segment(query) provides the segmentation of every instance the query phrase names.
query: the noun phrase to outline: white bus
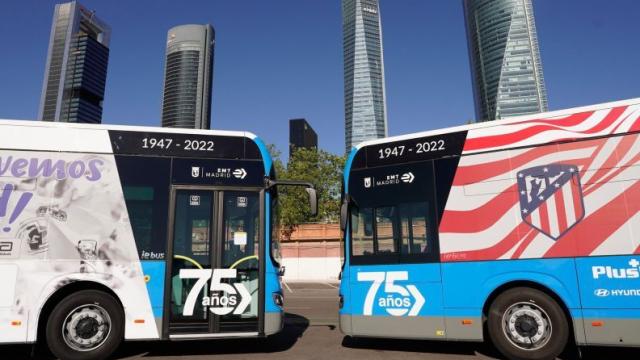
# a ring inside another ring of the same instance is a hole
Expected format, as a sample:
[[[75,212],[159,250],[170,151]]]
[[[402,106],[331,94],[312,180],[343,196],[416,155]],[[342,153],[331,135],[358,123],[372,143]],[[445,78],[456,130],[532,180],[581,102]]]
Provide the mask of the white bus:
[[[278,332],[283,326],[283,299],[279,279],[280,267],[273,251],[276,239],[271,237],[277,183],[269,154],[261,139],[247,132],[211,131],[0,120],[0,326],[0,343],[30,343],[45,340],[53,353],[61,359],[104,359],[114,351],[123,339],[199,339],[241,337],[262,337]],[[314,190],[310,184],[287,182],[308,187],[313,212],[317,207]]]

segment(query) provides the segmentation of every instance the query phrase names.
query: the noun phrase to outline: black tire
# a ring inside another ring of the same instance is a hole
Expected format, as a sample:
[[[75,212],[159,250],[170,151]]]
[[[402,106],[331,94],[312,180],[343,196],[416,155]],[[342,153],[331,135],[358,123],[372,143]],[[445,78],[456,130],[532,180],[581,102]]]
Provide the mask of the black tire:
[[[122,341],[124,333],[124,315],[120,304],[114,297],[102,291],[94,290],[84,290],[72,294],[66,297],[57,304],[49,316],[46,325],[46,340],[49,348],[55,356],[62,360],[103,360],[109,357],[118,347]],[[104,337],[99,335],[100,341],[93,347],[82,350],[74,349],[68,342],[72,336],[63,334],[63,326],[68,319],[72,323],[73,313],[77,314],[81,308],[91,311],[99,309],[108,315],[108,321],[102,322],[111,324],[107,327],[99,325],[86,317],[85,324],[79,322],[75,329],[88,331],[84,336],[89,336],[99,328],[102,333],[107,333]]]
[[[507,290],[498,296],[490,306],[487,322],[487,327],[490,339],[499,352],[511,360],[549,360],[556,359],[566,347],[570,333],[568,320],[563,311],[556,301],[543,292],[532,288],[519,287]],[[522,340],[535,343],[535,347],[522,342]],[[538,340],[534,340],[536,335],[541,336]],[[516,335],[523,337],[520,342]],[[538,331],[542,331],[542,335],[538,335]],[[540,322],[535,320],[546,319]],[[510,329],[512,323],[514,328]]]

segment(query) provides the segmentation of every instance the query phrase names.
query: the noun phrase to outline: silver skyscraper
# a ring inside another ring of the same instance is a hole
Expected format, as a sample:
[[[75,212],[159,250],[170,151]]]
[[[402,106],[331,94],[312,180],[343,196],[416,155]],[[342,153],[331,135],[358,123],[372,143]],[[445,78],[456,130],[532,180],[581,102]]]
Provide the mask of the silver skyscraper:
[[[95,16],[94,12],[87,9],[76,1],[56,5],[53,20],[50,37],[43,88],[39,112],[39,120],[48,121],[94,123],[100,123],[101,121],[109,52],[109,42],[111,30],[108,25]]]
[[[354,145],[366,140],[387,137],[387,124],[383,52],[381,22],[378,0],[342,0],[343,34],[344,68],[345,132],[345,145],[348,153]]]
[[[463,0],[472,76],[476,116],[476,121],[484,121],[547,111],[548,106],[531,0]]]
[[[209,129],[210,125],[213,70],[215,34],[211,25],[182,25],[169,29],[167,41],[164,83],[164,90],[162,102],[162,127]]]

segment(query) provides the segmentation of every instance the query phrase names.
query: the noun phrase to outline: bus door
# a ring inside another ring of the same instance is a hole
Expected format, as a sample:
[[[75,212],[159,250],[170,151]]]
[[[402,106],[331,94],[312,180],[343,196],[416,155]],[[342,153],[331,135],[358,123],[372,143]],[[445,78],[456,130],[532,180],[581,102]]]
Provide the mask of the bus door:
[[[262,198],[260,191],[210,189],[197,187],[174,187],[172,193],[171,233],[169,250],[168,293],[166,297],[167,330],[170,338],[184,338],[238,336],[258,335],[259,330],[260,305],[259,288],[260,281],[259,250],[262,224],[260,219]]]

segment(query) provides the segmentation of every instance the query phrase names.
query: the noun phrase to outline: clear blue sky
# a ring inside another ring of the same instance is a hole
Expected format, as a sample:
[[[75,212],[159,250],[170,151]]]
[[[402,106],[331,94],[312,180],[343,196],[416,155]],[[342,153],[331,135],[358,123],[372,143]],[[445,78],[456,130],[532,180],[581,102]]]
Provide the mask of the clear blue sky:
[[[298,0],[108,1],[86,0],[81,2],[112,26],[112,34],[103,123],[159,126],[166,31],[172,26],[189,23],[211,23],[216,31],[212,118],[213,129],[251,130],[287,153],[288,118],[306,117],[319,134],[320,147],[337,154],[344,150],[343,74],[340,0]],[[394,135],[462,124],[473,118],[474,111],[461,0],[381,0],[389,128],[390,135]],[[551,110],[640,96],[640,27],[638,23],[640,1],[632,0],[534,0],[534,9],[550,106]],[[50,29],[55,1],[37,0],[5,0],[0,13],[0,119],[35,119],[38,112]]]

